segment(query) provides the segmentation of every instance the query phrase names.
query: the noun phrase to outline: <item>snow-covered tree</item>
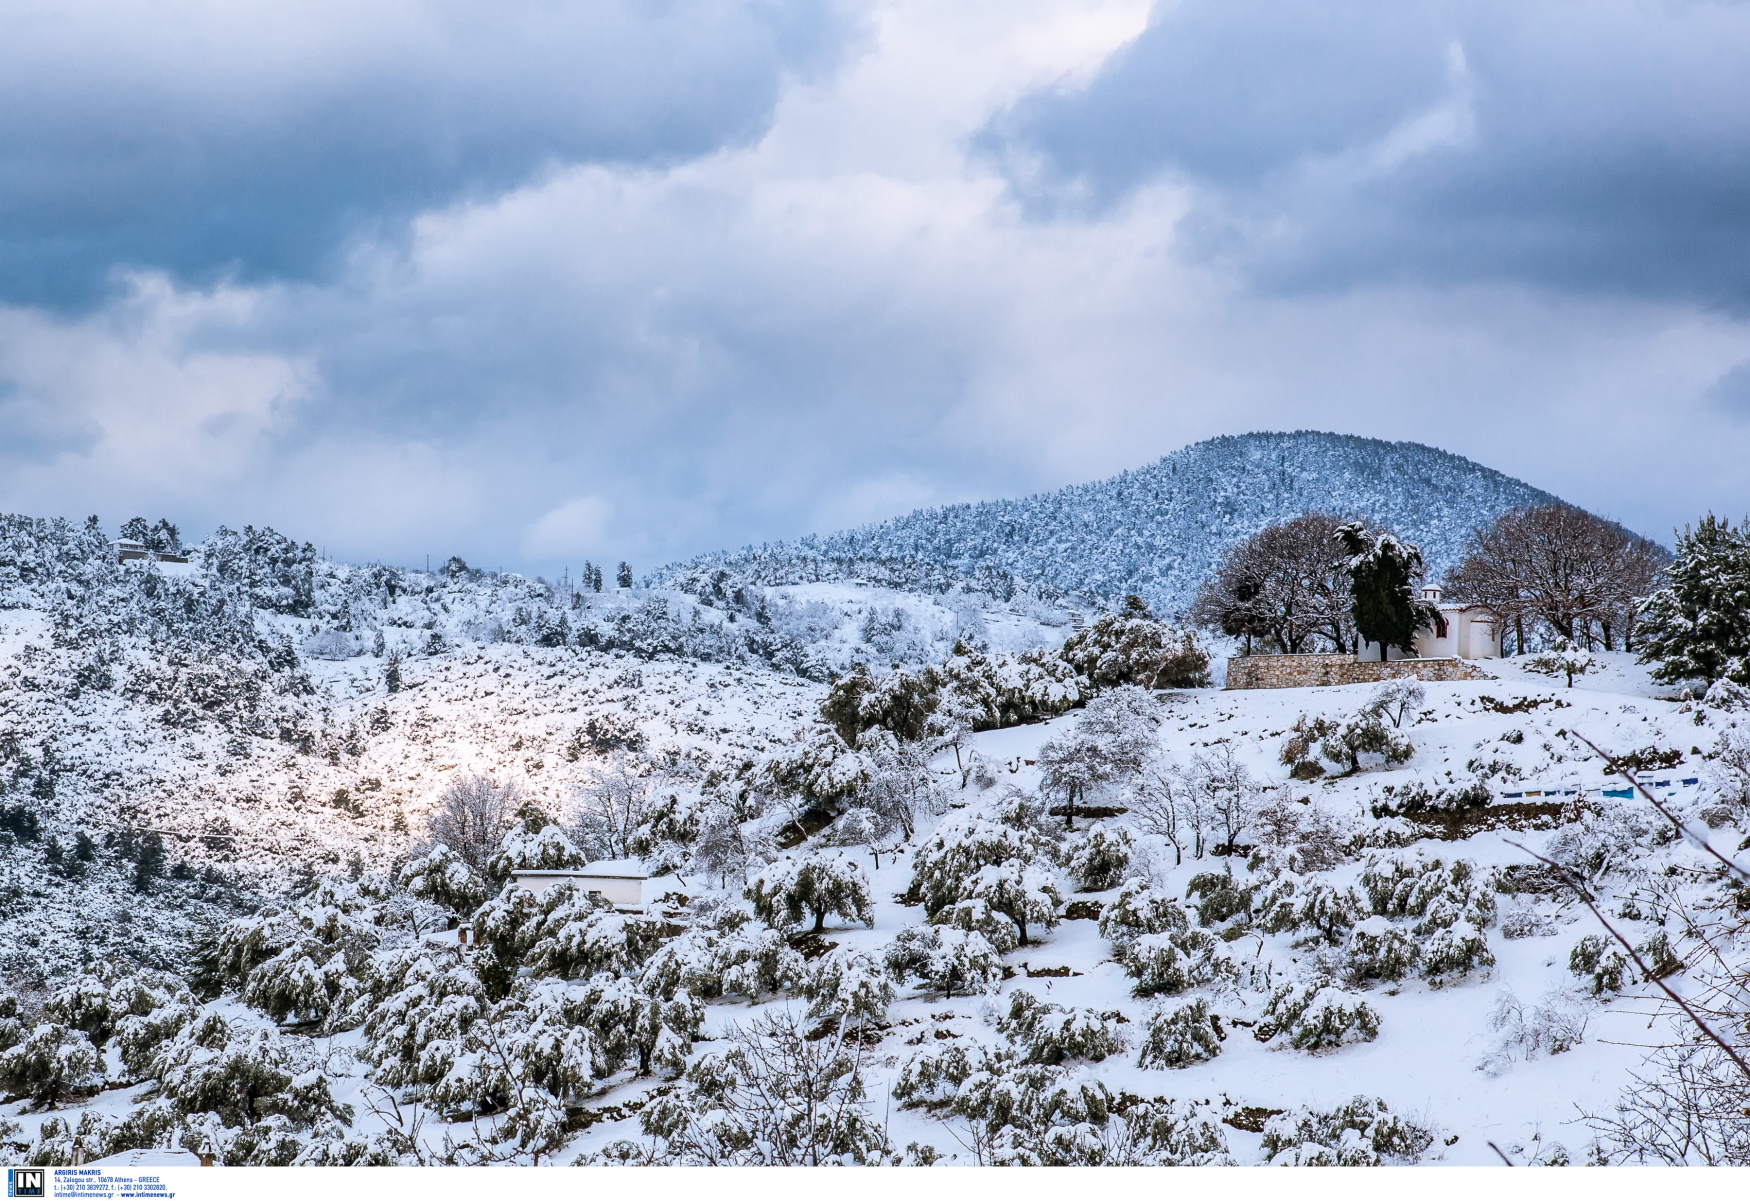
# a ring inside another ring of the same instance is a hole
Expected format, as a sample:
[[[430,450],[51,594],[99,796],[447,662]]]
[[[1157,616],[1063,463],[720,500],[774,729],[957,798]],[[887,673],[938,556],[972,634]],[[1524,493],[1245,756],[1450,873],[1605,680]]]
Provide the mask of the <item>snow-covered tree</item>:
[[[1335,540],[1342,553],[1341,569],[1350,581],[1354,627],[1362,639],[1379,644],[1382,661],[1392,647],[1414,656],[1414,635],[1422,627],[1445,628],[1437,608],[1417,596],[1417,587],[1424,568],[1421,550],[1390,533],[1369,528],[1365,523],[1348,523],[1335,530]]]
[[[916,925],[904,928],[884,952],[885,965],[898,979],[916,978],[930,989],[952,997],[956,991],[968,993],[989,991],[1002,979],[1002,967],[997,951],[983,935],[951,926]]]
[[[868,1104],[863,1047],[839,1031],[815,1040],[792,1012],[782,1009],[730,1030],[728,1050],[707,1055],[687,1069],[680,1092],[652,1099],[639,1119],[650,1145],[618,1144],[604,1152],[604,1161],[708,1165],[809,1166],[882,1163],[888,1149],[884,1130]]]
[[[412,859],[402,867],[398,877],[401,883],[413,896],[429,900],[458,914],[470,914],[489,896],[489,885],[486,879],[469,866],[462,856],[440,841]]]
[[[635,855],[645,809],[653,790],[660,783],[655,777],[655,766],[647,757],[616,750],[611,754],[608,764],[576,793],[574,815],[574,832],[576,843],[594,859],[624,859]]]
[[[1709,515],[1677,536],[1676,559],[1666,570],[1664,584],[1648,598],[1639,616],[1640,662],[1656,664],[1652,678],[1662,682],[1728,679],[1740,685],[1750,685],[1750,520],[1738,527]]]
[[[885,1021],[887,1008],[895,996],[893,976],[879,959],[864,951],[840,947],[813,961],[803,974],[799,990],[810,1003],[809,1015],[816,1020],[834,1020],[860,1025],[881,1025]]]
[[[1133,847],[1132,839],[1123,828],[1097,823],[1070,843],[1065,853],[1064,868],[1082,891],[1101,892],[1117,886],[1130,866]]]
[[[1145,689],[1119,685],[1092,700],[1074,728],[1042,745],[1037,756],[1041,788],[1050,795],[1061,797],[1066,808],[1066,826],[1072,822],[1077,807],[1090,797],[1134,781],[1157,751],[1161,707]]]
[[[1128,595],[1121,610],[1105,614],[1067,639],[1060,654],[1095,690],[1131,684],[1146,689],[1201,687],[1208,683],[1208,656],[1193,633],[1182,631],[1155,619],[1144,600]]]
[[[101,1088],[104,1080],[100,1055],[84,1032],[53,1022],[38,1023],[18,1044],[0,1052],[0,1088],[10,1095],[27,1097],[40,1107],[52,1107],[67,1099],[89,1095]]]
[[[1136,1063],[1143,1068],[1183,1068],[1215,1058],[1221,1051],[1221,1035],[1205,1000],[1199,998],[1182,1005],[1157,1009],[1148,1019]]]
[[[1587,674],[1597,666],[1597,661],[1592,653],[1575,645],[1571,640],[1563,639],[1552,649],[1524,661],[1525,669],[1542,674],[1565,678],[1566,686],[1571,688],[1575,677]]]
[[[428,830],[433,839],[446,845],[479,877],[490,877],[489,861],[497,852],[504,837],[517,823],[517,811],[522,799],[521,788],[513,781],[500,786],[486,777],[470,775],[454,779],[441,794],[438,807],[428,819]]]
[[[758,916],[773,928],[786,929],[801,925],[808,916],[813,918],[812,932],[822,932],[829,914],[873,927],[868,881],[862,867],[841,851],[817,852],[783,858],[768,866],[748,884],[745,894]]]

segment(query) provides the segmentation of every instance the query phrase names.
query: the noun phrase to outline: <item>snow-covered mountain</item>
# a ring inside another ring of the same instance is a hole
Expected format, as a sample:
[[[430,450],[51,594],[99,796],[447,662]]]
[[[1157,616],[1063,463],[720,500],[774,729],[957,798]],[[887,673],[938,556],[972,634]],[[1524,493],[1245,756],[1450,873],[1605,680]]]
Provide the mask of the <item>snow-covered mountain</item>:
[[[989,591],[1028,582],[1061,593],[1101,599],[1135,592],[1164,613],[1181,612],[1224,549],[1267,525],[1313,510],[1370,519],[1419,544],[1434,575],[1457,562],[1471,529],[1512,508],[1558,500],[1547,492],[1452,453],[1424,445],[1310,431],[1218,437],[1184,448],[1152,464],[1108,479],[1030,496],[925,509],[861,528],[700,558],[658,572],[656,579],[681,585],[719,568],[746,582],[768,585],[863,577],[893,586],[938,590],[962,580]]]

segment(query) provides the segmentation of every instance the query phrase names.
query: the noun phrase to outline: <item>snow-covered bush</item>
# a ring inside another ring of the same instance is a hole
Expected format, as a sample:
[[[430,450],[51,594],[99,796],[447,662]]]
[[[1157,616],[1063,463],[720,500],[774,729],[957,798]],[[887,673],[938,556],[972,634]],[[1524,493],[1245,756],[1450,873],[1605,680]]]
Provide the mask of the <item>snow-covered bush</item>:
[[[1397,981],[1416,970],[1422,958],[1422,947],[1408,930],[1375,915],[1357,924],[1351,932],[1344,952],[1348,970],[1355,979]]]
[[[526,825],[516,827],[507,833],[486,866],[488,873],[495,880],[507,880],[517,871],[542,870],[559,870],[580,867],[585,863],[585,857],[557,825],[541,824],[531,828]]]
[[[1590,934],[1581,938],[1570,953],[1569,970],[1586,983],[1591,994],[1595,996],[1622,991],[1629,969],[1629,960],[1612,942],[1601,935]]]
[[[1068,845],[1063,866],[1081,892],[1102,892],[1117,886],[1130,866],[1133,844],[1129,834],[1122,828],[1095,824]]]
[[[156,1050],[153,1073],[158,1081],[158,1094],[178,1115],[213,1114],[227,1127],[250,1127],[273,1115],[301,1128],[326,1117],[350,1124],[353,1110],[335,1101],[327,1075],[306,1067],[288,1044],[270,1025],[205,1012],[197,1017]]]
[[[809,1016],[818,1020],[833,1019],[877,1026],[885,1022],[887,1008],[896,995],[892,975],[880,961],[865,951],[840,947],[817,959],[804,970],[798,990],[810,1003]]]
[[[1310,779],[1325,774],[1319,757],[1342,768],[1347,776],[1360,772],[1362,755],[1378,755],[1386,766],[1395,766],[1410,761],[1415,751],[1413,742],[1386,727],[1383,710],[1367,705],[1347,720],[1300,717],[1281,749],[1279,759],[1296,779]]]
[[[1298,984],[1285,986],[1274,991],[1264,1010],[1264,1019],[1273,1032],[1272,1037],[1285,1036],[1289,1046],[1309,1052],[1336,1048],[1348,1043],[1370,1041],[1378,1036],[1379,1015],[1358,996],[1319,978]]]
[[[930,919],[964,900],[984,900],[990,909],[1014,921],[1020,941],[1025,942],[1028,926],[1054,926],[1063,898],[1047,856],[1050,844],[1036,828],[1034,807],[1023,798],[1007,798],[949,818],[913,854],[914,876],[908,895],[921,903]]]
[[[1024,1062],[1013,1049],[951,1043],[915,1056],[900,1069],[892,1094],[904,1107],[927,1107],[937,1116],[966,1122],[968,1147],[979,1164],[998,1166],[1084,1166],[1232,1164],[1224,1132],[1197,1105],[1116,1097],[1096,1078],[1072,1074],[1063,1067]]]
[[[1468,860],[1445,861],[1420,855],[1372,857],[1359,877],[1374,913],[1390,917],[1417,917],[1416,932],[1423,933],[1465,921],[1480,929],[1492,924],[1496,913],[1496,875],[1491,871],[1480,871]]]
[[[1387,1163],[1415,1163],[1434,1141],[1434,1131],[1392,1113],[1383,1099],[1359,1097],[1333,1111],[1315,1111],[1303,1107],[1271,1118],[1265,1125],[1262,1148],[1272,1164],[1291,1165],[1371,1166]]]
[[[1098,925],[1099,934],[1113,943],[1115,951],[1142,935],[1166,933],[1188,930],[1189,922],[1184,910],[1174,897],[1140,879],[1132,879],[1124,883],[1117,896],[1102,909]]]
[[[957,991],[967,993],[990,991],[1002,980],[1002,970],[998,953],[983,936],[975,932],[933,925],[913,925],[902,930],[884,952],[884,960],[890,972],[899,980],[916,978],[927,988],[951,997]]]
[[[1420,957],[1422,973],[1436,989],[1461,978],[1474,971],[1486,971],[1494,966],[1495,959],[1482,932],[1471,922],[1461,920],[1450,926],[1435,929],[1428,934],[1421,945]]]
[[[1390,719],[1394,728],[1401,728],[1403,719],[1420,708],[1426,699],[1426,692],[1421,682],[1414,677],[1406,676],[1382,682],[1377,686],[1369,697],[1364,707]]]
[[[1552,649],[1522,661],[1522,666],[1528,671],[1565,679],[1567,687],[1572,688],[1574,677],[1586,675],[1598,666],[1595,656],[1589,651],[1564,638]]]
[[[606,902],[588,895],[573,882],[563,882],[536,894],[521,887],[510,886],[476,912],[473,925],[479,942],[492,950],[502,965],[526,965],[537,974],[568,978],[605,972],[628,974],[644,963],[659,941],[658,923],[646,917],[616,913]]]
[[[429,900],[458,914],[470,914],[490,896],[490,887],[485,877],[471,868],[461,855],[444,843],[436,843],[403,866],[398,877],[403,887],[414,896]]]
[[[285,904],[266,906],[256,913],[227,923],[218,932],[213,951],[214,968],[223,981],[237,985],[243,999],[281,1021],[291,1018],[332,1023],[344,1020],[360,990],[359,978],[373,951],[381,944],[384,915],[378,899],[387,888],[385,881],[367,875],[357,882],[331,877],[320,878],[309,894]]]
[[[1337,886],[1284,871],[1262,889],[1257,908],[1259,914],[1258,927],[1267,933],[1305,932],[1331,945],[1340,945],[1349,932],[1366,914],[1366,904],[1351,888]]]
[[[1489,1018],[1489,1026],[1498,1036],[1494,1047],[1478,1064],[1478,1069],[1499,1076],[1515,1058],[1531,1059],[1541,1054],[1561,1054],[1583,1042],[1588,1020],[1588,1005],[1580,996],[1570,991],[1553,989],[1528,1013],[1523,1002],[1510,990],[1501,990]]]
[[[52,1107],[65,1100],[89,1095],[102,1087],[104,1077],[99,1053],[85,1033],[54,1022],[38,1023],[18,1044],[0,1053],[0,1090],[10,1095],[27,1097],[39,1107]]]
[[[1181,1068],[1212,1059],[1220,1053],[1221,1039],[1205,999],[1199,998],[1180,1006],[1155,1010],[1148,1021],[1137,1060],[1138,1066],[1146,1068]]]
[[[823,930],[829,913],[870,927],[874,926],[867,877],[860,864],[841,851],[815,852],[785,858],[769,865],[748,884],[745,894],[759,917],[775,929],[791,929],[802,924],[807,917],[812,916],[814,933]]]
[[[1115,957],[1134,980],[1132,991],[1135,996],[1169,995],[1220,980],[1237,978],[1238,972],[1233,960],[1221,942],[1208,932],[1197,928],[1165,933],[1139,936],[1127,942]]]
[[[998,954],[1006,954],[1019,946],[1019,933],[1016,925],[1009,917],[994,910],[988,902],[981,897],[962,901],[936,915],[931,923],[980,934]]]
[[[1120,611],[1105,614],[1066,640],[1060,654],[1094,689],[1133,685],[1149,689],[1202,687],[1208,683],[1209,658],[1195,635],[1156,620],[1142,600],[1131,595]]]
[[[728,1050],[706,1055],[687,1069],[680,1092],[652,1098],[639,1119],[650,1144],[618,1143],[605,1150],[596,1162],[712,1165],[806,1166],[882,1163],[888,1149],[883,1127],[868,1105],[861,1046],[838,1034],[812,1040],[794,1014],[781,1010],[730,1030]]]
[[[1187,895],[1199,898],[1196,907],[1199,924],[1206,927],[1220,926],[1238,917],[1242,925],[1250,920],[1254,886],[1235,878],[1230,867],[1221,872],[1205,872],[1194,875],[1186,886]]]
[[[103,1046],[123,1021],[130,1017],[142,1017],[175,1002],[186,1002],[192,998],[182,981],[166,974],[148,971],[126,974],[109,964],[101,964],[92,972],[80,974],[54,990],[44,1002],[42,1016],[46,1019],[84,1032],[96,1046]]]
[[[1054,1065],[1070,1060],[1100,1061],[1123,1050],[1129,1043],[1123,1027],[1127,1020],[1117,1011],[1099,1012],[1086,1008],[1069,1008],[1040,1001],[1025,989],[1018,989],[1011,995],[1009,1013],[998,1021],[997,1031],[1014,1046],[1024,1062]]]

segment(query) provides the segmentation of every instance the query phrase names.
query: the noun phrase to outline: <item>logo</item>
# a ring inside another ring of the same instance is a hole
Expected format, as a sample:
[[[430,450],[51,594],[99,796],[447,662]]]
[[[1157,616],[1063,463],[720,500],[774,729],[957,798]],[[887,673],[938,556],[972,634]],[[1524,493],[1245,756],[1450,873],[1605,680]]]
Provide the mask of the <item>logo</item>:
[[[8,1184],[7,1197],[12,1198],[45,1198],[46,1169],[40,1168],[7,1169]]]

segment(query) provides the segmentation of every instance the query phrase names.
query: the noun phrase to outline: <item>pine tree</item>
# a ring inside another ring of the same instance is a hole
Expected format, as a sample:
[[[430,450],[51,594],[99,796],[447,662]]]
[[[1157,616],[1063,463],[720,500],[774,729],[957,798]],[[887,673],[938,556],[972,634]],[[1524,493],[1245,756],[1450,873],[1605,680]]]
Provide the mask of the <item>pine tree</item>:
[[[401,666],[403,657],[400,649],[389,652],[384,670],[384,681],[387,692],[393,694],[400,691],[403,683]]]
[[[1387,532],[1371,530],[1359,521],[1341,526],[1335,533],[1345,555],[1339,566],[1350,579],[1355,629],[1363,640],[1379,643],[1381,660],[1385,659],[1389,648],[1395,648],[1414,656],[1414,635],[1419,628],[1439,623],[1438,611],[1416,597],[1414,587],[1424,568],[1420,550]]]
[[[622,561],[619,565],[616,572],[616,581],[618,588],[629,589],[634,586],[633,570],[628,562]]]
[[[142,517],[135,516],[123,524],[119,533],[120,539],[145,544],[150,537],[151,529],[147,521]]]
[[[1677,540],[1677,559],[1666,571],[1666,585],[1647,599],[1637,631],[1643,642],[1639,662],[1657,662],[1651,676],[1658,682],[1728,679],[1739,684],[1750,683],[1750,519],[1737,528],[1708,514],[1694,529],[1686,528]]]
[[[135,891],[149,892],[153,884],[164,872],[166,857],[162,836],[155,832],[150,832],[140,841],[133,880]]]

